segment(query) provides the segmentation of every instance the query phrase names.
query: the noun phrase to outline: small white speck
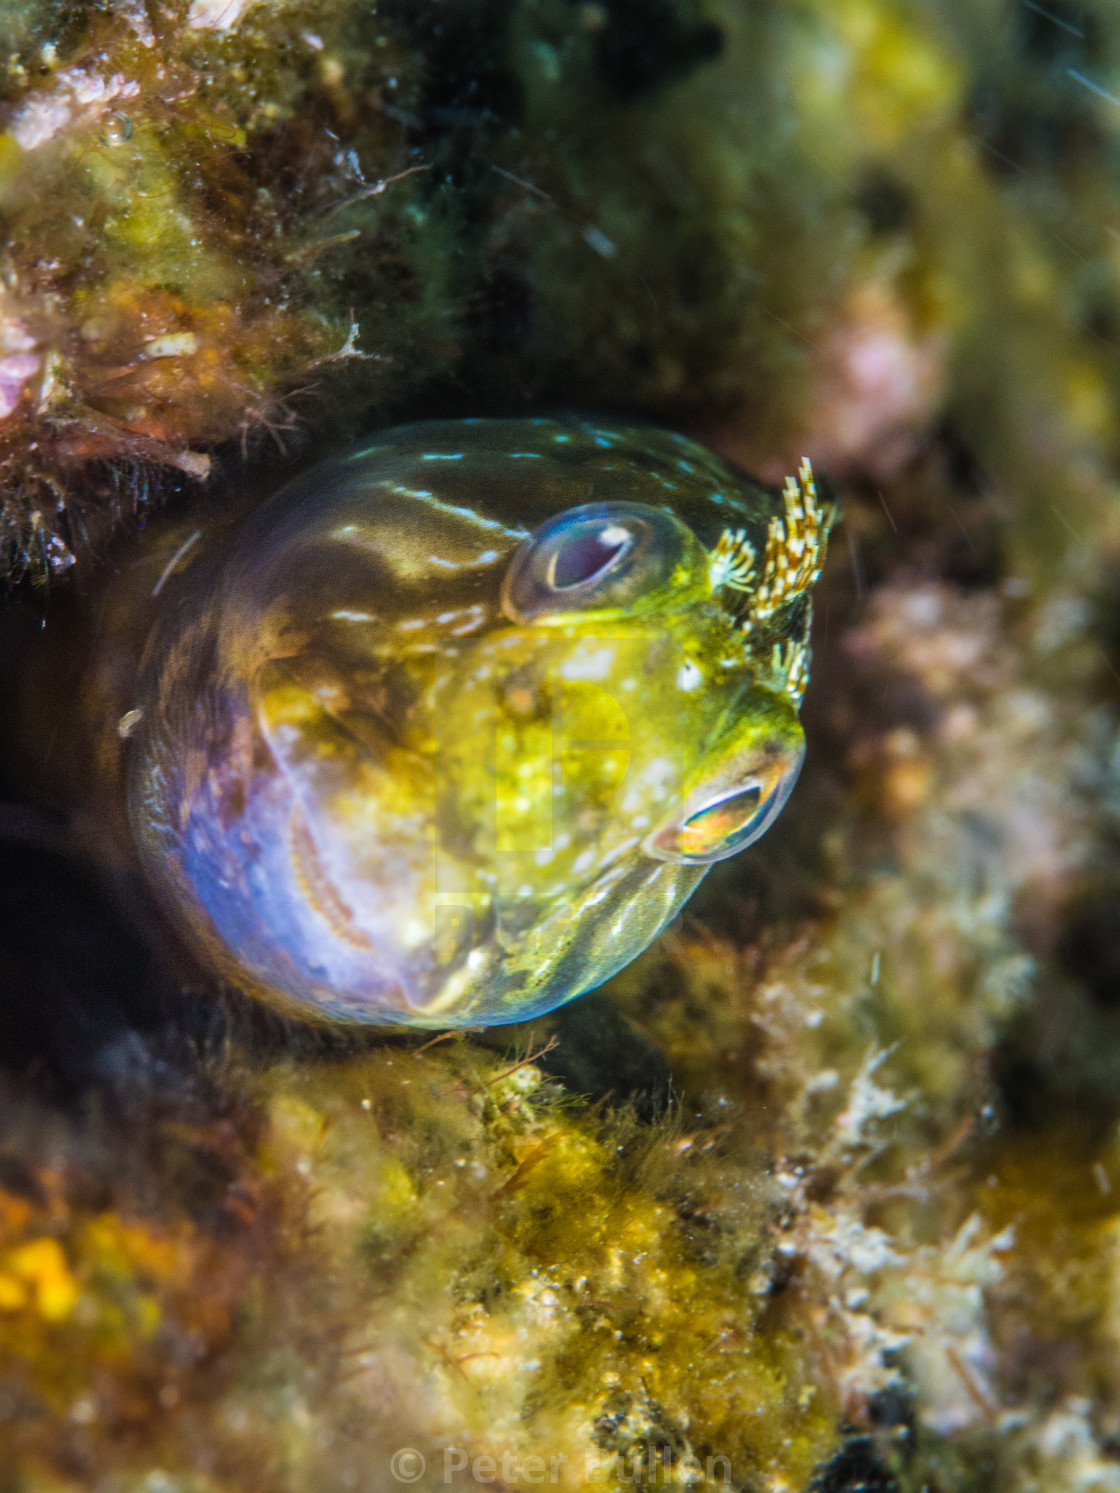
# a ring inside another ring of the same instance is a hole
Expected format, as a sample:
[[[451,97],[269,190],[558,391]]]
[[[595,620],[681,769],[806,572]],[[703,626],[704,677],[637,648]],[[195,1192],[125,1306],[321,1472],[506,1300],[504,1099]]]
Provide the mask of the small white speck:
[[[402,932],[402,941],[406,950],[415,947],[427,938],[429,930],[426,924],[418,919],[410,919],[404,925]]]
[[[562,677],[571,680],[591,681],[604,679],[608,676],[615,661],[617,651],[612,647],[604,647],[589,653],[583,652],[565,662],[560,671]]]
[[[159,595],[164,585],[172,574],[179,561],[184,558],[194,545],[201,538],[202,530],[196,530],[190,537],[179,546],[164,569],[154,586],[151,594],[153,598]]]
[[[613,258],[617,253],[617,245],[600,229],[593,225],[588,225],[583,232],[584,241],[596,252],[605,258]]]
[[[149,339],[143,346],[142,356],[150,360],[192,355],[198,351],[198,337],[192,332],[171,333]]]
[[[1066,72],[1070,78],[1079,83],[1098,96],[1115,105],[1120,106],[1120,97],[1099,85],[1075,69],[1067,67]]]

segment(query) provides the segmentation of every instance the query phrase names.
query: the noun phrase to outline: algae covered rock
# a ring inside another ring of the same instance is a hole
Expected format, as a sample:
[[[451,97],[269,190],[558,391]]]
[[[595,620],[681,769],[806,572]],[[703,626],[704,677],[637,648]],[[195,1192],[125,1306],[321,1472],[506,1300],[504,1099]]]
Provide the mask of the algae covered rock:
[[[519,4],[489,5],[199,4],[93,7],[28,19],[9,63],[0,201],[8,244],[0,346],[0,421],[5,569],[39,576],[67,569],[88,531],[188,479],[206,481],[217,451],[228,473],[266,446],[361,427],[373,411],[415,409],[419,393],[502,409],[533,399],[601,401],[679,419],[752,404],[760,430],[780,421],[801,364],[797,338],[841,292],[854,235],[841,180],[818,170],[803,131],[790,131],[785,55],[798,49],[805,18],[736,7]]]
[[[7,73],[0,195],[6,242],[0,341],[0,406],[4,564],[16,573],[66,570],[86,528],[102,508],[125,511],[143,501],[152,472],[168,467],[199,481],[209,474],[211,448],[231,440],[254,446],[268,433],[282,443],[297,386],[322,398],[335,370],[344,366],[349,399],[368,399],[391,379],[398,391],[431,361],[440,317],[430,311],[436,275],[408,268],[410,171],[416,164],[391,100],[407,105],[417,69],[411,55],[377,15],[334,5],[197,5],[120,5],[31,18]],[[391,349],[407,324],[409,352],[400,368]]]
[[[204,1468],[214,1487],[391,1486],[390,1469],[428,1468],[409,1480],[440,1487],[449,1468],[485,1483],[491,1462],[512,1486],[539,1481],[540,1467],[562,1488],[664,1476],[700,1488],[759,1473],[769,1486],[801,1486],[836,1443],[836,1403],[806,1353],[800,1294],[775,1309],[765,1287],[785,1197],[746,1156],[733,1163],[668,1120],[648,1129],[628,1118],[575,1109],[527,1058],[509,1063],[461,1045],[451,1052],[393,1049],[372,1057],[278,1066],[250,1086],[257,1105],[218,1118],[188,1108],[147,1116],[148,1156],[162,1179],[153,1195],[134,1163],[109,1159],[121,1132],[112,1124],[97,1133],[102,1155],[85,1154],[75,1132],[26,1133],[5,1193],[0,1275],[5,1437],[27,1479],[37,1467],[97,1488],[107,1476],[139,1479],[156,1464],[176,1480]]]

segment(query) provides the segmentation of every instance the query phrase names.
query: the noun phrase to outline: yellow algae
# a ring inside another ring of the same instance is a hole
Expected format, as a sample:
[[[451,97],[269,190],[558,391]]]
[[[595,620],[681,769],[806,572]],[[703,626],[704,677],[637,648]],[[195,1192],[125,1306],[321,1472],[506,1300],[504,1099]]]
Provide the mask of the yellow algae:
[[[28,1294],[25,1285],[13,1275],[0,1271],[0,1310],[9,1311],[17,1311],[26,1304]]]
[[[79,1288],[67,1262],[62,1246],[56,1238],[42,1237],[28,1242],[6,1252],[0,1259],[5,1272],[26,1284],[35,1309],[48,1322],[60,1322],[69,1316],[78,1300]]]
[[[439,1385],[439,1401],[429,1409],[474,1455],[562,1457],[573,1467],[596,1464],[609,1487],[623,1486],[637,1459],[722,1453],[736,1466],[759,1465],[796,1488],[834,1445],[834,1400],[792,1326],[765,1326],[738,1279],[738,1251],[757,1247],[758,1204],[672,1200],[663,1194],[704,1192],[705,1182],[671,1132],[640,1136],[628,1121],[568,1112],[532,1063],[511,1072],[464,1048],[414,1059],[400,1052],[351,1061],[342,1068],[283,1070],[268,1080],[272,1092],[293,1092],[322,1115],[324,1141],[314,1164],[315,1213],[331,1219],[330,1254],[358,1288],[364,1259],[394,1280],[393,1296],[355,1307],[351,1330],[359,1343],[374,1332],[390,1359],[404,1352],[417,1376]],[[369,1188],[370,1214],[340,1203],[356,1186]],[[475,1118],[462,1130],[463,1100]]]

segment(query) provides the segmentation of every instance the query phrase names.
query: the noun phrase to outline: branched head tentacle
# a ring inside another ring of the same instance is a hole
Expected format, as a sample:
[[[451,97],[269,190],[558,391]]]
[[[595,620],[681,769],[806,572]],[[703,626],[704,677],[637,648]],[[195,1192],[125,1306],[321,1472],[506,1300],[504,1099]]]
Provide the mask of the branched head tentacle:
[[[725,586],[738,591],[749,591],[755,577],[755,550],[747,538],[745,530],[725,529],[710,557],[709,574],[713,592]]]
[[[812,465],[805,457],[796,477],[787,477],[783,491],[784,517],[771,517],[763,563],[762,578],[753,593],[743,625],[745,632],[766,621],[783,606],[810,588],[819,577],[831,511],[819,501]]]
[[[796,707],[800,707],[809,679],[810,652],[807,645],[802,639],[791,638],[782,643],[774,643],[770,661],[770,672],[775,684],[789,695]]]

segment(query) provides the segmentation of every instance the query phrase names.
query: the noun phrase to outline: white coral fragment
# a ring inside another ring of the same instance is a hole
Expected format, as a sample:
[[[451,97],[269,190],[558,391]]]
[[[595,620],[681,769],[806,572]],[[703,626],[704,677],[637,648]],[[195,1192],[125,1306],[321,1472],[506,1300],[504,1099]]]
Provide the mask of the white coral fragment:
[[[1015,1239],[1010,1228],[995,1236],[984,1236],[982,1218],[973,1213],[946,1247],[916,1250],[907,1270],[883,1292],[884,1316],[891,1326],[910,1335],[906,1361],[918,1388],[922,1420],[940,1435],[956,1433],[990,1417],[998,1407],[991,1379],[995,1356],[988,1333],[984,1291],[1002,1278],[1003,1268],[998,1256],[1010,1249]]]
[[[32,151],[49,142],[74,123],[87,127],[93,123],[110,103],[134,97],[139,91],[139,84],[117,73],[107,77],[95,71],[73,67],[58,74],[51,92],[33,97],[17,112],[9,126],[9,134],[24,151]]]
[[[256,0],[193,0],[188,15],[188,25],[195,30],[211,30],[227,33],[236,29],[244,15],[254,4]]]
[[[39,368],[39,358],[33,353],[16,353],[0,359],[0,420],[5,419],[13,413],[19,402],[27,381],[37,373]]]
[[[874,1083],[873,1075],[889,1055],[888,1051],[872,1054],[866,1059],[850,1086],[847,1105],[836,1121],[835,1136],[842,1149],[849,1150],[867,1142],[865,1131],[873,1122],[886,1118],[905,1108],[905,1100],[899,1098],[890,1090]]]

